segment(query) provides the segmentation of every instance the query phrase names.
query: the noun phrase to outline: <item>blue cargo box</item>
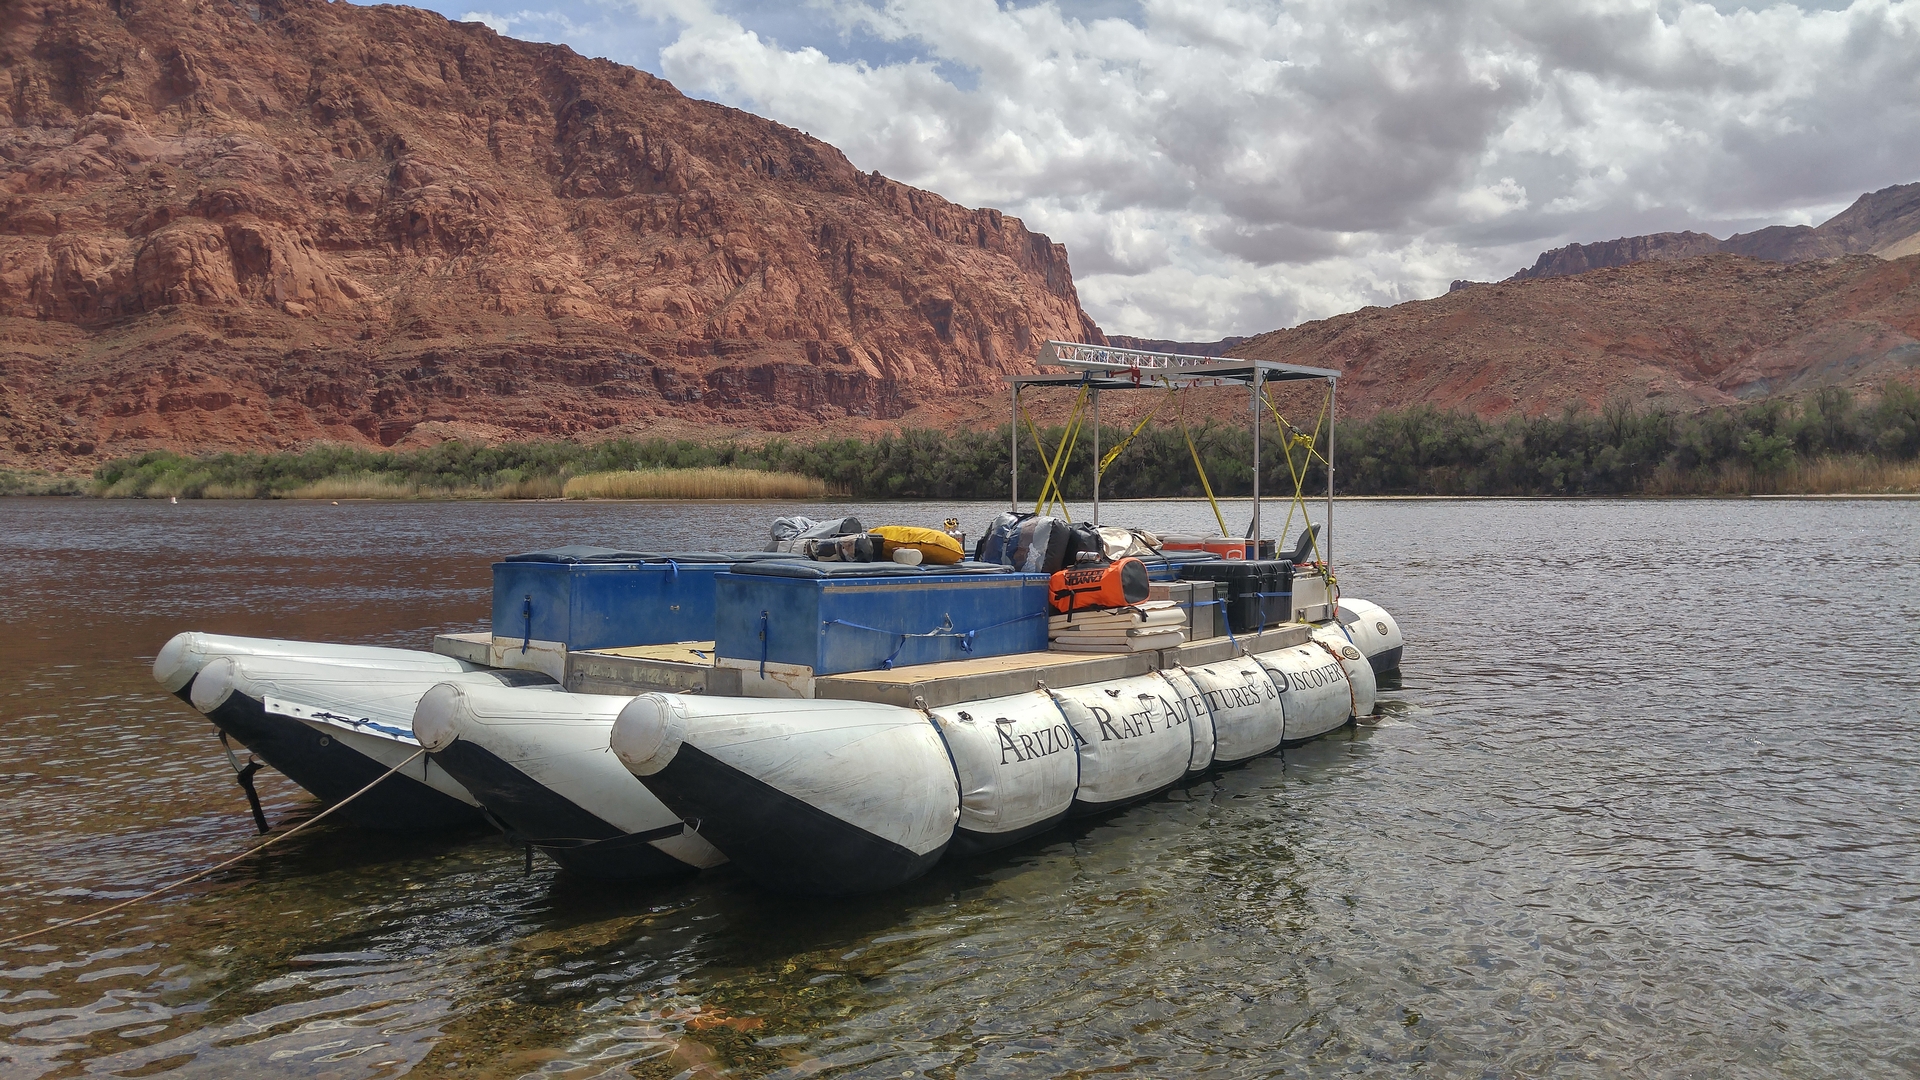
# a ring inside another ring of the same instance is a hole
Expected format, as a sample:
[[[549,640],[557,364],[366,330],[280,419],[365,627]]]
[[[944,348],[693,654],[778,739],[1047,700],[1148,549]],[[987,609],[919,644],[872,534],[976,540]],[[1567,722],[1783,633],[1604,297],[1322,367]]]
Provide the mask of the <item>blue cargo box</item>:
[[[732,572],[716,576],[715,653],[722,658],[803,667],[822,675],[1045,650],[1048,642],[1048,575],[1003,573],[882,572],[873,576],[801,576]]]
[[[715,629],[715,580],[731,563],[503,561],[493,564],[492,634],[498,640],[556,643],[573,650],[711,640]]]

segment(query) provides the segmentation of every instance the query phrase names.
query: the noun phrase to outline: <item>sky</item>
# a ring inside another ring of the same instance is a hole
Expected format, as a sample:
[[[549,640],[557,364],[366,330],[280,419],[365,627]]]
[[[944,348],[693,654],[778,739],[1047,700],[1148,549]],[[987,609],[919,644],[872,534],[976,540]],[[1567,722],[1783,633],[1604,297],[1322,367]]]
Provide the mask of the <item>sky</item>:
[[[1453,279],[1503,279],[1551,247],[1665,230],[1698,230],[1722,237],[1771,224],[1817,224],[1869,190],[1920,180],[1920,0],[1756,4],[1670,0],[1014,0],[535,0],[427,0],[422,6],[523,39],[557,42],[663,76],[685,93],[762,114],[838,146],[855,164],[970,206],[996,206],[1067,246],[1084,308],[1109,332],[1194,341],[1256,333],[1354,309],[1440,295]]]

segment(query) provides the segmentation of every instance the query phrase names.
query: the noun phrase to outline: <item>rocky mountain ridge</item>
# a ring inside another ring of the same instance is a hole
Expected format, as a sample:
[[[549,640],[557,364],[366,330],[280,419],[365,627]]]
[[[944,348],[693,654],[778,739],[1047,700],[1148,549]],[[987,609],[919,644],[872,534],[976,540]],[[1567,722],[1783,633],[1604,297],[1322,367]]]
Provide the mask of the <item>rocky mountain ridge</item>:
[[[1666,232],[1593,243],[1569,245],[1542,253],[1533,266],[1520,270],[1507,280],[1523,280],[1583,273],[1591,270],[1653,260],[1682,260],[1710,254],[1733,254],[1786,263],[1856,254],[1895,258],[1920,253],[1920,182],[1863,194],[1846,210],[1818,226],[1773,226],[1721,240],[1700,232]],[[1473,283],[1455,282],[1455,289]]]
[[[140,448],[267,449],[326,440],[384,445],[471,438],[680,433],[717,427],[852,432],[898,422],[949,396],[998,386],[1048,338],[1104,339],[1079,306],[1065,249],[995,210],[972,210],[854,167],[834,147],[757,116],[687,97],[647,73],[408,8],[297,0],[15,0],[0,36],[0,464],[76,469]]]

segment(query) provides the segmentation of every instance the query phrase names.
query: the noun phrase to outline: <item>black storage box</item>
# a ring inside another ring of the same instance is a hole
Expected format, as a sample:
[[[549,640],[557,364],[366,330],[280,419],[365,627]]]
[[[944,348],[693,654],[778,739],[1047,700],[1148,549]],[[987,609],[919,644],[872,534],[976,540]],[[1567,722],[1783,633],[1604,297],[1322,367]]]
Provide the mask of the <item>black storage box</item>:
[[[1187,564],[1179,568],[1181,580],[1209,580],[1215,582],[1215,599],[1224,600],[1227,626],[1234,633],[1249,633],[1290,620],[1293,564],[1286,560],[1220,560]]]

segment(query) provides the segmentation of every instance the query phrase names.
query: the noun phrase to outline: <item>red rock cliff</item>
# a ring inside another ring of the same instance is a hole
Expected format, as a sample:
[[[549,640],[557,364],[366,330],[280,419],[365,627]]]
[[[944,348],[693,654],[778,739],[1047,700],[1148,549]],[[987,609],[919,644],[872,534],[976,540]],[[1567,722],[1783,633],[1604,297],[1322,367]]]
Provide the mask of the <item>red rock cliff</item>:
[[[751,114],[688,98],[652,75],[412,9],[302,0],[10,0],[0,44],[0,462],[74,468],[142,447],[269,448],[325,439],[390,444],[461,433],[519,437],[731,427],[816,430],[900,418],[927,401],[998,389],[1002,372],[1027,369],[1042,339],[1099,337],[1079,306],[1064,248],[994,210],[972,210],[855,168],[833,147]]]

